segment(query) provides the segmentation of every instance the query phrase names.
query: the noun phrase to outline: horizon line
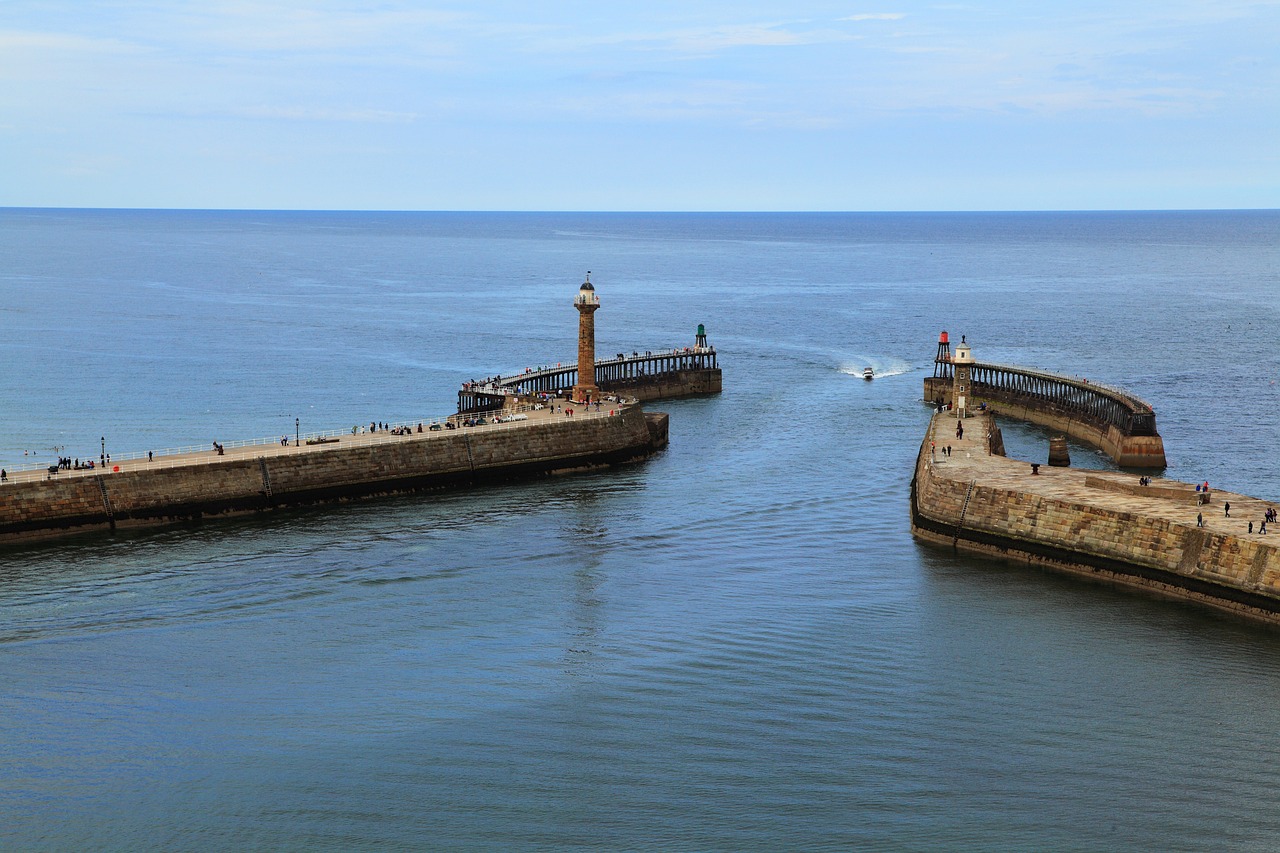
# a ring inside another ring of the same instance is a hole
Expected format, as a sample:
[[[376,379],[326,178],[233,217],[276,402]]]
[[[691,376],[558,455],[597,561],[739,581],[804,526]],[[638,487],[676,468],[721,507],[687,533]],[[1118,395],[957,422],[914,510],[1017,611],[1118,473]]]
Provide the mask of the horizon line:
[[[157,212],[291,213],[472,214],[576,214],[621,215],[649,214],[658,215],[784,215],[791,214],[824,215],[929,214],[1029,214],[1054,213],[1207,213],[1280,212],[1280,207],[1202,208],[980,208],[846,210],[826,209],[714,209],[691,210],[656,209],[527,209],[331,208],[211,207],[120,207],[51,205],[0,205],[1,211]]]

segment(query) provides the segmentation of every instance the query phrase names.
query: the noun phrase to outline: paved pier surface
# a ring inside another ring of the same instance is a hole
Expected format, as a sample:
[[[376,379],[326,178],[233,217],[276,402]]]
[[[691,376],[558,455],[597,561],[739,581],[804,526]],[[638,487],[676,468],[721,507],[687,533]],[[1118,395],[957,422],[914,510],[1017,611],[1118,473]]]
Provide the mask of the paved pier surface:
[[[933,416],[926,441],[926,457],[930,440],[937,450],[927,461],[940,479],[978,481],[981,485],[1141,516],[1196,527],[1199,513],[1209,531],[1280,543],[1280,526],[1271,534],[1258,532],[1267,507],[1280,508],[1280,504],[1217,489],[1210,480],[1209,504],[1200,505],[1196,485],[1162,478],[1151,478],[1151,486],[1139,486],[1139,475],[1108,471],[1050,467],[1041,459],[1021,461],[990,454],[987,448],[989,419],[985,414],[964,419],[964,438],[956,438],[957,419],[951,411]],[[941,451],[950,444],[953,454],[948,457]],[[1033,474],[1031,462],[1039,463],[1038,474]],[[1230,518],[1224,515],[1225,504],[1230,503]],[[1248,522],[1253,521],[1254,533],[1249,535]]]
[[[1280,622],[1280,530],[1265,534],[1259,529],[1270,502],[1223,490],[1197,493],[1194,485],[1155,477],[1145,486],[1135,474],[1040,466],[1035,474],[1031,462],[1006,459],[993,417],[984,414],[964,420],[964,438],[957,438],[954,414],[935,414],[918,458],[911,491],[912,533],[921,539],[945,547],[1160,592],[1273,623]]]
[[[645,413],[637,404],[591,412],[569,403],[573,416],[547,408],[515,413],[517,420],[450,429],[414,431],[399,435],[389,431],[331,437],[323,443],[284,446],[277,441],[227,448],[222,456],[212,449],[120,463],[119,472],[100,468],[56,473],[31,472],[0,487],[0,542],[60,536],[73,533],[184,522],[237,513],[252,513],[401,492],[476,485],[621,465],[642,460],[667,444],[667,419],[663,413]]]
[[[603,402],[599,412],[561,398],[547,403],[545,408],[520,411],[523,419],[504,423],[489,423],[480,426],[433,430],[429,429],[430,424],[453,420],[459,422],[467,416],[458,415],[422,421],[423,433],[417,433],[418,422],[390,425],[411,428],[412,434],[396,435],[387,430],[350,434],[325,437],[324,444],[306,444],[314,435],[302,434],[300,447],[294,444],[295,435],[288,436],[288,446],[271,442],[226,447],[221,456],[214,450],[212,440],[207,450],[159,455],[149,462],[146,458],[116,459],[105,466],[98,464],[96,468],[64,469],[55,474],[48,473],[47,467],[23,471],[9,471],[7,484],[48,480],[60,480],[86,476],[110,476],[114,473],[158,470],[265,457],[288,456],[320,452],[333,449],[401,443],[413,440],[428,440],[461,433],[478,434],[571,417],[562,411],[554,411],[556,406],[572,409],[574,418],[606,417],[621,406],[616,402]],[[486,420],[494,413],[485,413]]]

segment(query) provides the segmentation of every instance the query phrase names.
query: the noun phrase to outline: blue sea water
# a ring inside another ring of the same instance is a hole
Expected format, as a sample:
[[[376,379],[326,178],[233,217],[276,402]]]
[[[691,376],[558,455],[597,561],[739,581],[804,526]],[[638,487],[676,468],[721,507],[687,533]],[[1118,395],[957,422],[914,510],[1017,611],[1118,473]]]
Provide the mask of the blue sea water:
[[[461,381],[574,358],[577,319],[570,302],[587,269],[600,294],[599,353],[688,345],[703,322],[725,368],[722,395],[653,406],[671,413],[671,448],[643,465],[594,474],[3,550],[0,566],[0,844],[3,849],[1258,850],[1279,847],[1280,634],[1174,602],[923,547],[908,534],[907,485],[929,411],[919,400],[940,331],[966,335],[979,359],[1043,367],[1126,387],[1154,405],[1174,477],[1278,499],[1280,212],[928,214],[582,214],[170,212],[0,209],[0,463],[134,451],[288,433],[448,414]],[[1010,455],[1043,458],[1045,433],[1005,422]],[[1095,452],[1074,445],[1073,464],[1107,466]]]

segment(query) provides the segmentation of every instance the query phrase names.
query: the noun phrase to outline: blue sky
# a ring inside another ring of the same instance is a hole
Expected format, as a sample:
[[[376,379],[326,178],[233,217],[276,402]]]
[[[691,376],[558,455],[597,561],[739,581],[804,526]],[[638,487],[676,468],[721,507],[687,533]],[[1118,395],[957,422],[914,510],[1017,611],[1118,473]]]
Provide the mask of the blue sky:
[[[620,2],[367,2],[0,0],[0,206],[480,210],[926,210],[1280,208],[1280,0],[896,3],[734,0]]]

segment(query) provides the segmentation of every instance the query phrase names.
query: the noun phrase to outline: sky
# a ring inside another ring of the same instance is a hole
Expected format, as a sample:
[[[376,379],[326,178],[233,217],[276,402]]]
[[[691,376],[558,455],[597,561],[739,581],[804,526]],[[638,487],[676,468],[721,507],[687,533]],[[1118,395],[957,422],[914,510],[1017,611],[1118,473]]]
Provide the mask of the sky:
[[[0,0],[0,206],[399,210],[763,211],[1219,209],[1280,207],[1280,0],[975,0],[971,2],[704,0],[362,2]]]

